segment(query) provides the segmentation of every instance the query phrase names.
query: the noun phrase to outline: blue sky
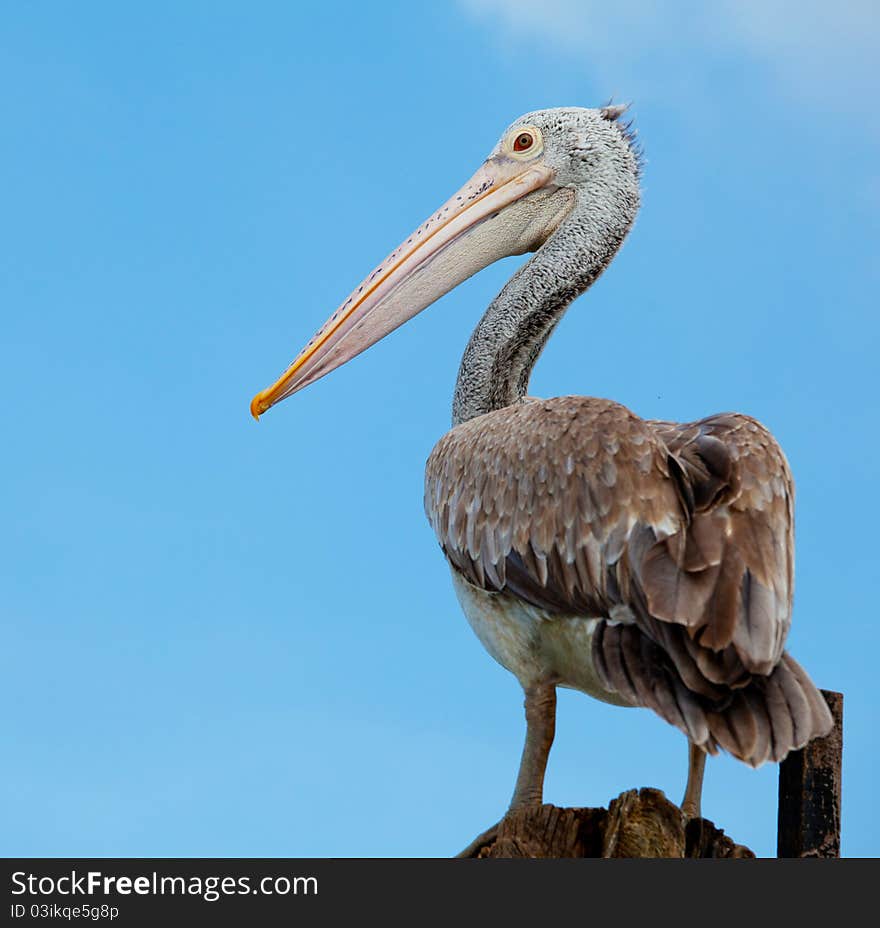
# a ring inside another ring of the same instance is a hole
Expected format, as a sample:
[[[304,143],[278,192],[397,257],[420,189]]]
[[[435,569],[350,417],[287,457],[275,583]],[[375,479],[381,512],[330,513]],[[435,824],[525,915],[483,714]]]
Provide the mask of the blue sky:
[[[876,854],[880,624],[875,613],[877,495],[878,219],[880,192],[876,13],[865,3],[736,2],[664,7],[649,3],[467,1],[447,4],[19,4],[4,13],[0,77],[7,90],[0,127],[3,452],[0,462],[0,616],[4,639],[2,772],[3,854],[143,856],[449,856],[502,814],[512,789],[523,733],[519,684],[485,654],[461,615],[421,504],[424,459],[447,426],[454,375],[471,327],[520,259],[504,260],[471,280],[372,350],[254,423],[247,414],[251,394],[270,383],[356,282],[474,171],[510,120],[533,108],[630,100],[646,153],[643,211],[610,271],[570,310],[538,365],[532,393],[613,397],[646,417],[687,419],[730,408],[760,417],[784,444],[797,480],[797,592],[790,648],[821,686],[845,691],[844,853]],[[545,798],[558,804],[600,805],[630,786],[658,786],[679,800],[685,781],[684,738],[649,712],[615,709],[563,691]],[[775,853],[776,770],[710,760],[704,813],[760,854]]]

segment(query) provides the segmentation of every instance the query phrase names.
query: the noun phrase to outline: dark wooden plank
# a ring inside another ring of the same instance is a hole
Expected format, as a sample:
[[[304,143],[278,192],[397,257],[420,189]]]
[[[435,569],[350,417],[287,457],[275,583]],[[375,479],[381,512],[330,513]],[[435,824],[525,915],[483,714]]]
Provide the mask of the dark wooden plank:
[[[828,736],[814,740],[801,750],[792,753],[780,763],[779,778],[778,833],[777,856],[781,858],[832,858],[840,856],[840,839],[843,694],[831,691],[821,690],[834,718],[834,727]]]

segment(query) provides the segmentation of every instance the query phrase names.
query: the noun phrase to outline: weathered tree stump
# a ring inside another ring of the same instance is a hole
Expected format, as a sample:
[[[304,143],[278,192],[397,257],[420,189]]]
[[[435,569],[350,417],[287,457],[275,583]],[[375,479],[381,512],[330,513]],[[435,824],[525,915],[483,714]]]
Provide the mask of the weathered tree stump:
[[[468,849],[467,857],[481,858],[751,858],[755,856],[751,850],[735,843],[711,822],[704,819],[687,820],[678,806],[669,801],[659,789],[644,788],[624,792],[610,803],[608,808],[560,808],[550,805],[518,810],[510,814],[499,824],[496,835]]]

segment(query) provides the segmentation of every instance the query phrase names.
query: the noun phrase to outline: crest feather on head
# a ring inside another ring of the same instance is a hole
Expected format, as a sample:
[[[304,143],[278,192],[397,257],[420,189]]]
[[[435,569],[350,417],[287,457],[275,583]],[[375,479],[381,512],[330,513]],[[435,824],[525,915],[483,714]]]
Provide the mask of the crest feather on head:
[[[632,104],[628,103],[615,104],[610,101],[605,105],[599,108],[600,115],[608,121],[615,124],[635,156],[639,173],[640,175],[644,167],[644,153],[638,138],[638,134],[635,128],[633,118],[622,122],[621,117],[629,110]]]

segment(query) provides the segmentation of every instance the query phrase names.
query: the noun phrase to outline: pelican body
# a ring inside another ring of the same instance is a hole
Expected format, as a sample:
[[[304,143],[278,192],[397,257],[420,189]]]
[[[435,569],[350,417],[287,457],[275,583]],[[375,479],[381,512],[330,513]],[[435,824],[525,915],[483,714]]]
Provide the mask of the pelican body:
[[[472,179],[385,259],[338,308],[279,379],[251,402],[255,416],[354,357],[483,267],[506,255],[534,252],[487,309],[465,349],[454,393],[452,428],[433,449],[426,466],[425,509],[450,568],[456,595],[474,632],[492,657],[516,676],[525,691],[526,739],[511,808],[542,802],[544,772],[554,733],[556,686],[569,687],[615,705],[647,707],[686,734],[690,748],[684,812],[699,816],[704,757],[721,749],[752,766],[777,760],[831,729],[830,711],[808,675],[785,650],[793,595],[793,481],[783,452],[767,429],[750,417],[729,412],[689,423],[644,420],[612,400],[575,396],[541,400],[526,395],[532,369],[564,311],[609,265],[633,224],[639,205],[640,158],[630,127],[622,122],[623,106],[596,108],[559,108],[527,113],[511,125]]]

